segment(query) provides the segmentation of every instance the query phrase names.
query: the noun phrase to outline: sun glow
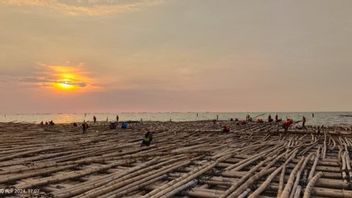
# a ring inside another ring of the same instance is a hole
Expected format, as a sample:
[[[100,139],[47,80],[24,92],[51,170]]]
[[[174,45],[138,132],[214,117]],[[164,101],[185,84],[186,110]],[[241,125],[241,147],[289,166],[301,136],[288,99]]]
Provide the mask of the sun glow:
[[[58,91],[66,91],[64,92],[71,91],[86,91],[92,88],[92,79],[88,77],[88,76],[87,72],[84,72],[81,67],[65,66],[50,66],[49,65],[51,82],[49,83],[49,87],[51,87]]]
[[[69,83],[71,82],[67,81],[64,81],[62,82],[57,82],[53,83],[53,85],[56,89],[67,90],[72,90],[76,88],[78,87],[76,87]]]

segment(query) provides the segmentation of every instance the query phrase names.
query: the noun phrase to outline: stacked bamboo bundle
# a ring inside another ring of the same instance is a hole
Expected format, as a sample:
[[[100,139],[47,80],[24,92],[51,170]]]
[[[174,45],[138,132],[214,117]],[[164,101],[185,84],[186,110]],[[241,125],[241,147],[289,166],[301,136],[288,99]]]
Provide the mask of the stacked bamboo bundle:
[[[315,127],[310,126],[305,130],[295,128],[285,133],[276,123],[262,123],[248,122],[244,124],[231,121],[219,121],[215,124],[210,121],[198,121],[194,122],[133,122],[130,129],[110,129],[105,123],[92,124],[87,133],[83,134],[78,127],[68,124],[61,124],[53,126],[43,126],[21,123],[0,123],[0,189],[12,188],[21,189],[39,189],[34,192],[45,197],[51,196],[64,198],[69,197],[146,197],[257,197],[352,197],[352,171],[351,167],[352,141],[352,132],[350,127],[326,127],[318,133]],[[153,131],[153,143],[148,147],[141,147],[140,144],[144,134],[148,130]],[[231,127],[231,132],[221,132],[224,125]],[[12,194],[19,197],[24,195]]]

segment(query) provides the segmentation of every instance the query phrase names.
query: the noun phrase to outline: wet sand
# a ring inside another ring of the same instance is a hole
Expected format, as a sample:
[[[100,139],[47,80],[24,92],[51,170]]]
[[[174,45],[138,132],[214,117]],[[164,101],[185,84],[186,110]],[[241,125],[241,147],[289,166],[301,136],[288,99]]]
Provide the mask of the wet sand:
[[[86,134],[82,134],[81,127],[75,127],[71,124],[57,124],[53,126],[42,126],[34,124],[14,123],[0,123],[0,195],[17,197],[26,196],[59,197],[215,197],[278,197],[287,197],[291,194],[300,197],[311,195],[313,197],[352,197],[352,188],[350,184],[352,175],[350,156],[352,157],[352,132],[350,126],[324,128],[318,133],[318,127],[308,126],[307,130],[292,128],[287,132],[275,123],[261,123],[249,122],[244,124],[228,121],[220,121],[215,124],[211,121],[195,121],[193,122],[156,122],[130,123],[130,129],[116,129],[110,130],[106,123],[91,124]],[[141,139],[147,130],[153,131],[153,143],[148,147],[141,147]],[[229,125],[231,132],[222,132],[223,125]]]

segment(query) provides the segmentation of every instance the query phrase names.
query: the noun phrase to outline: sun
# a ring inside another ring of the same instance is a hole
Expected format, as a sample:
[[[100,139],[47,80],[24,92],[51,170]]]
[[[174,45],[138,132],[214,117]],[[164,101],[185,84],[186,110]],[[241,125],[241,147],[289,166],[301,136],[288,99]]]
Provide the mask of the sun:
[[[77,88],[77,86],[76,88],[73,84],[72,85],[70,81],[66,80],[62,81],[61,81],[53,83],[53,86],[57,89],[66,91],[71,90],[73,90]]]
[[[49,66],[50,72],[51,70],[50,78],[53,79],[50,84],[49,87],[53,88],[57,91],[62,92],[82,92],[87,91],[93,88],[92,85],[92,79],[88,76],[87,72],[86,72],[79,67],[67,66]]]

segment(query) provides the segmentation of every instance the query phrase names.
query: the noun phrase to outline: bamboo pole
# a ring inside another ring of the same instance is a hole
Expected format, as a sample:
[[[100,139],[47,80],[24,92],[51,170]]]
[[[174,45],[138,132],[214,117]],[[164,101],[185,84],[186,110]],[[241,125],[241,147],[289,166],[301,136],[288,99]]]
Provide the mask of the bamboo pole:
[[[255,198],[259,196],[269,185],[270,183],[277,174],[281,171],[282,171],[282,170],[284,166],[280,166],[282,167],[277,168],[274,172],[270,174],[264,182],[265,183],[263,183],[249,196],[247,197],[250,198]]]
[[[306,158],[302,157],[298,164],[295,167],[292,171],[289,177],[287,184],[286,184],[282,193],[280,196],[280,198],[285,198],[289,197],[292,187],[293,186],[295,177],[301,165],[304,161],[304,159]]]
[[[322,172],[318,172],[309,182],[304,192],[304,194],[303,198],[310,198],[310,195],[313,187],[317,181],[323,174]]]

